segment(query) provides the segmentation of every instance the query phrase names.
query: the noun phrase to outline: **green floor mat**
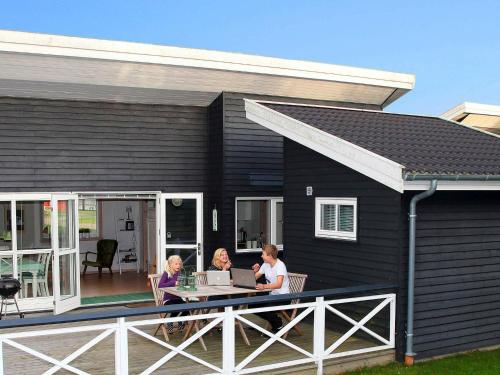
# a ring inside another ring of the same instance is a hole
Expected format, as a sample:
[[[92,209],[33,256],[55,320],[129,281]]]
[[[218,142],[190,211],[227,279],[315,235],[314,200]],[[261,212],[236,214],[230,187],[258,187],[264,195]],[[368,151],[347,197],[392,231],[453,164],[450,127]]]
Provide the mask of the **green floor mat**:
[[[152,292],[143,292],[139,293],[134,293],[115,295],[102,296],[90,297],[85,297],[81,298],[81,305],[97,304],[112,303],[127,302],[136,301],[153,300],[153,296]]]

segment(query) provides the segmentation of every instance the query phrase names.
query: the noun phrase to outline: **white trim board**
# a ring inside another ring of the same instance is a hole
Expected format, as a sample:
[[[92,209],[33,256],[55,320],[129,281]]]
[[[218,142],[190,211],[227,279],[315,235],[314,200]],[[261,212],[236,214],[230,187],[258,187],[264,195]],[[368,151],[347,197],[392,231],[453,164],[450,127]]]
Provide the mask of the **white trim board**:
[[[311,149],[367,176],[401,193],[404,191],[402,178],[404,166],[356,145],[302,122],[280,113],[249,99],[244,99],[247,118],[271,130],[303,145]]]
[[[449,120],[454,120],[462,115],[475,114],[494,116],[500,116],[500,105],[490,105],[478,103],[467,102],[463,102],[447,111],[439,117]]]
[[[438,179],[437,190],[444,191],[496,191],[500,190],[500,181],[439,181]],[[404,191],[417,190],[428,190],[430,187],[430,181],[404,181]]]
[[[415,78],[413,74],[400,73],[378,70],[307,61],[284,59],[245,54],[139,43],[95,39],[4,30],[0,30],[0,50],[5,51],[60,56],[65,56],[148,63],[188,67],[193,67],[233,71],[325,80],[373,85],[411,90],[414,86]]]
[[[119,101],[166,104],[183,104],[176,96],[183,95],[191,105],[208,105],[219,92],[226,91],[275,96],[354,103],[371,104],[384,107],[415,87],[415,75],[313,62],[283,59],[243,54],[136,43],[0,30],[0,94],[7,96],[37,97],[61,99]]]

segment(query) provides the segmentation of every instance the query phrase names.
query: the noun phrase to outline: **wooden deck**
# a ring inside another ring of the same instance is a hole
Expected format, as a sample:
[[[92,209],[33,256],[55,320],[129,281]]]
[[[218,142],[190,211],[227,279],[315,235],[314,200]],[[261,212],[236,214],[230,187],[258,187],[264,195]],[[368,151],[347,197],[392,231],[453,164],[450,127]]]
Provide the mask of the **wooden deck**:
[[[61,360],[97,336],[100,332],[83,333],[48,336],[14,340],[40,352]],[[92,374],[114,374],[114,336],[111,335],[69,364]],[[139,374],[170,351],[163,347],[132,332],[129,332],[129,374]],[[4,374],[20,375],[40,374],[50,369],[52,365],[8,345],[4,344]],[[325,363],[325,374],[334,374],[361,367],[387,363],[394,360],[394,350],[386,350],[349,357],[338,358]],[[219,367],[222,367],[222,333],[214,330],[204,336],[208,350],[204,351],[197,340],[185,351]],[[212,370],[179,354],[153,373],[158,374],[188,374],[193,375],[213,372]],[[250,363],[250,367],[290,360],[305,358],[302,354],[280,343],[274,343],[265,353]],[[236,362],[237,364],[267,340],[256,331],[245,329],[252,346],[247,346],[243,341],[237,329],[236,331]],[[299,336],[293,331],[289,334],[287,340],[309,352],[313,351],[312,332],[312,325],[304,323],[300,325],[304,332],[304,336]],[[352,337],[337,350],[347,351],[376,345],[367,341]],[[308,365],[300,367],[288,367],[271,373],[316,374],[315,369]],[[325,333],[325,347],[329,345],[342,334],[328,329]],[[177,345],[182,343],[182,334],[178,332],[171,336],[170,344]],[[71,327],[72,324],[31,328],[29,330]],[[152,326],[145,326],[142,331],[152,334],[154,330]],[[85,325],[107,323],[111,321],[87,322]],[[65,369],[56,374],[70,374]],[[255,317],[251,319],[260,324],[261,320]],[[156,337],[163,340],[160,332]],[[156,317],[150,316],[141,319]]]

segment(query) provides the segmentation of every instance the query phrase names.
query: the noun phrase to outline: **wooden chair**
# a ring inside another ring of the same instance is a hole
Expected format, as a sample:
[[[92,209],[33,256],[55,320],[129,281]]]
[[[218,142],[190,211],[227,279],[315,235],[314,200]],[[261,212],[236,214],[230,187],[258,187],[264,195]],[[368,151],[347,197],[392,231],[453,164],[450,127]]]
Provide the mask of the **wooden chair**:
[[[290,293],[298,293],[303,292],[308,275],[304,274],[294,273],[288,273]],[[296,317],[298,310],[296,308],[292,310],[287,310],[279,311],[279,314],[288,322],[292,321]],[[300,328],[299,324],[297,324],[292,328],[301,336],[304,334]],[[295,299],[291,300],[290,305],[300,304],[300,299]],[[290,331],[287,331],[281,338],[285,339]],[[266,329],[269,329],[270,326],[268,322]]]
[[[154,297],[155,302],[156,306],[163,306],[163,300],[164,292],[158,289],[158,284],[161,278],[162,274],[149,274],[148,276]],[[160,323],[156,328],[155,332],[153,335],[154,337],[161,328],[162,331],[166,341],[168,342],[169,338],[167,329],[164,323]],[[167,314],[165,313],[159,313],[160,318],[166,318]]]
[[[196,285],[206,285],[208,284],[207,277],[207,272],[194,272],[191,274],[195,276],[195,279]]]

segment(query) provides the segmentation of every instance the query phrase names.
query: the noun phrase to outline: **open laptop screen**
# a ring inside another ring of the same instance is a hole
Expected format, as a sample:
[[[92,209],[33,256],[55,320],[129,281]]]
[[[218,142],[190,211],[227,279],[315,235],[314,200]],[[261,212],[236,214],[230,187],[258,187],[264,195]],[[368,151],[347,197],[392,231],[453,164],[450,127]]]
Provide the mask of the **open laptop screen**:
[[[233,281],[233,285],[237,287],[255,289],[256,285],[255,273],[251,270],[247,269],[231,268],[231,273]]]

